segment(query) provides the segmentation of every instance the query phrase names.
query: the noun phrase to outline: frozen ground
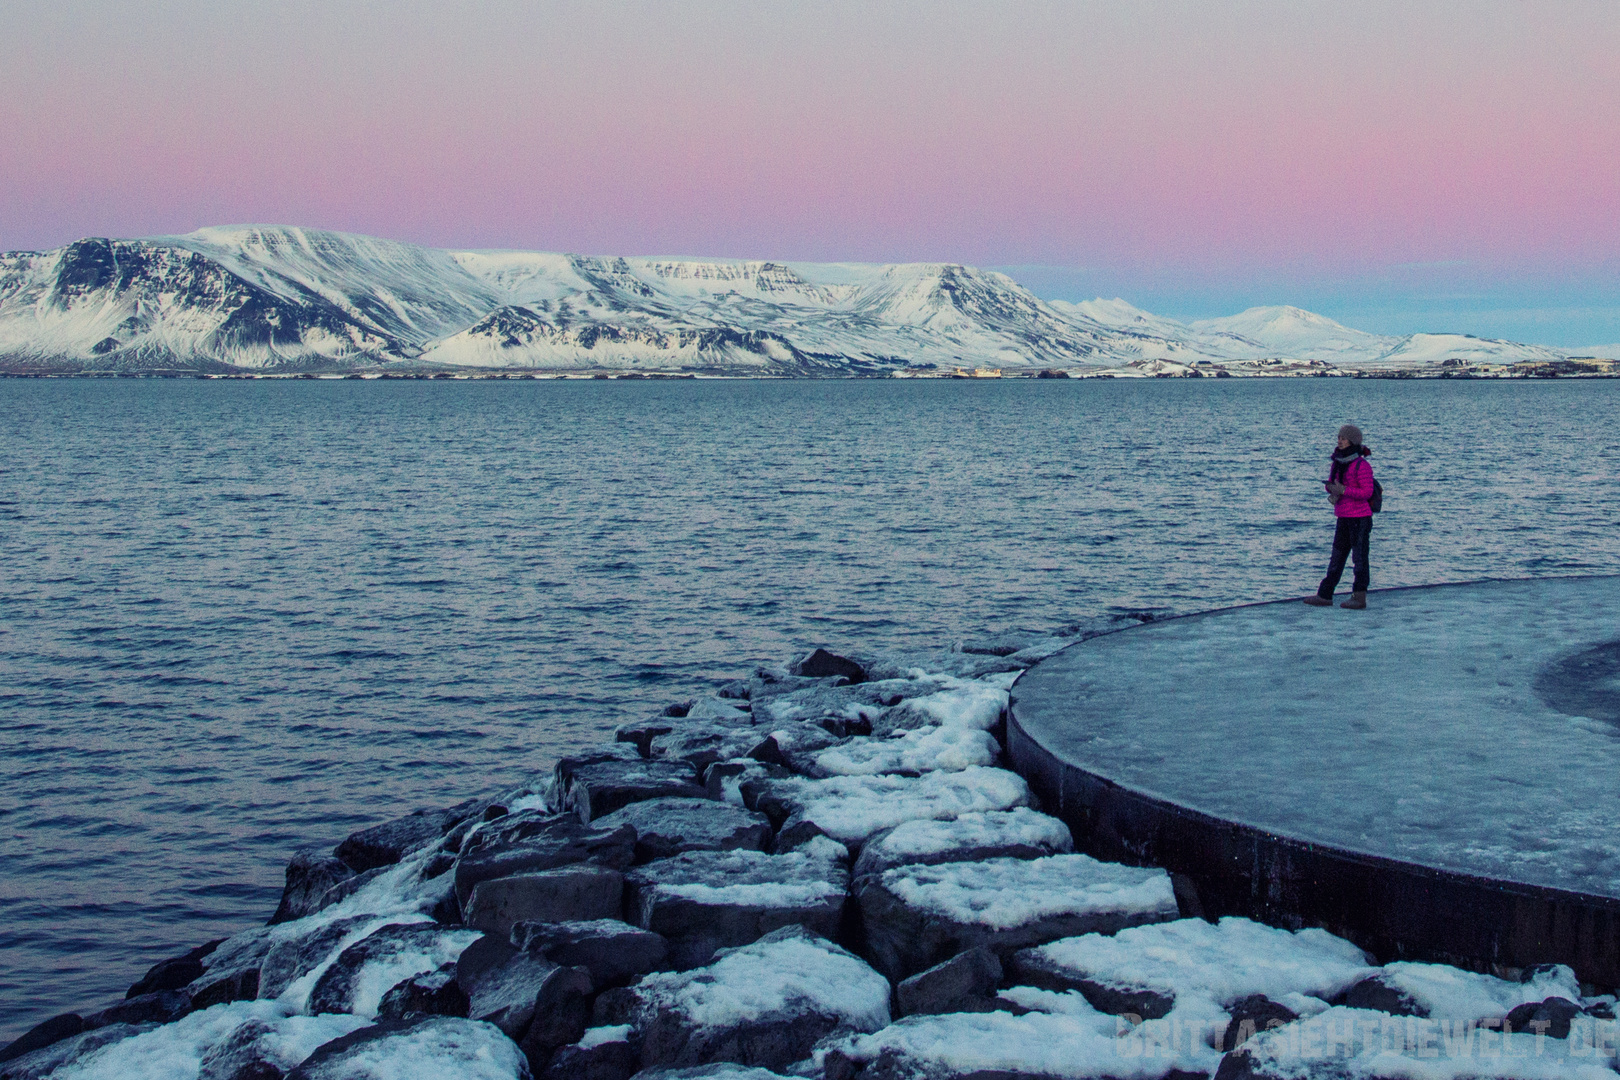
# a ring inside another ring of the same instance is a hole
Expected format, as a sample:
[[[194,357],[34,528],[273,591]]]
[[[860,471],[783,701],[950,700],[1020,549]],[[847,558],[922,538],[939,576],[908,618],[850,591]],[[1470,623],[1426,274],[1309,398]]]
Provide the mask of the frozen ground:
[[[1620,688],[1612,643],[1620,638],[1620,577],[1477,583],[1375,593],[1361,614],[1285,602],[1215,612],[1143,626],[1081,643],[1030,672],[1012,691],[1019,722],[1043,745],[1080,767],[1152,796],[1299,839],[1474,874],[1620,898],[1620,808],[1613,779],[1620,774]]]

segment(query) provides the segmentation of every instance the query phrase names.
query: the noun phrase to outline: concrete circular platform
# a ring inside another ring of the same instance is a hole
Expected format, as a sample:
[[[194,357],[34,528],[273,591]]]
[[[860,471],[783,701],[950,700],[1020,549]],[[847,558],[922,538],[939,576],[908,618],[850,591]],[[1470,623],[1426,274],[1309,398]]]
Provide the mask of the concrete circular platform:
[[[1242,914],[1288,925],[1322,925],[1387,958],[1428,958],[1484,968],[1562,962],[1606,986],[1620,985],[1620,577],[1474,583],[1374,592],[1365,612],[1310,608],[1296,600],[1210,612],[1144,625],[1078,643],[1029,670],[1013,687],[1007,739],[1013,761],[1093,855],[1164,865],[1178,875],[1185,905],[1209,914]]]

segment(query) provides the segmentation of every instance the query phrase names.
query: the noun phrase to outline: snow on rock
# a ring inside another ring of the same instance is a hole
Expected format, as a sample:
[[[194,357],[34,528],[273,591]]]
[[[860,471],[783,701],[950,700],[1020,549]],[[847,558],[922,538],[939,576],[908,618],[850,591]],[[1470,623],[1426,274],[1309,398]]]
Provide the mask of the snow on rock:
[[[1083,1080],[1106,1077],[1115,1080],[1158,1080],[1175,1068],[1176,1060],[1168,1055],[1122,1054],[1119,1034],[1124,1025],[1116,1018],[1083,1008],[1067,1013],[1030,1012],[1021,1016],[1002,1011],[908,1016],[874,1033],[853,1036],[832,1047],[825,1055],[829,1063],[839,1056],[875,1075],[896,1080],[952,1080],[980,1075],[1021,1076]]]
[[[874,775],[888,773],[917,773],[994,765],[1000,756],[1001,746],[987,731],[955,726],[940,726],[911,731],[893,738],[860,738],[818,752],[812,759],[815,774],[823,776],[848,775]]]
[[[387,1021],[358,1029],[321,1047],[288,1076],[288,1080],[446,1080],[529,1080],[531,1067],[521,1049],[491,1024],[451,1017],[424,1017],[400,1021]]]
[[[1030,858],[1073,852],[1073,843],[1069,828],[1059,820],[1026,807],[1017,807],[1009,811],[963,814],[953,819],[908,821],[874,835],[862,847],[852,875],[858,878],[905,865],[973,861],[999,857]]]
[[[195,1080],[210,1054],[221,1048],[243,1027],[251,1024],[260,1057],[284,1072],[299,1064],[319,1046],[365,1025],[363,1018],[341,1015],[310,1017],[290,1015],[285,1006],[268,1000],[218,1005],[104,1047],[54,1072],[52,1077],[76,1080]]]
[[[345,948],[321,973],[309,993],[305,1008],[312,1013],[350,1013],[367,1018],[375,1017],[383,996],[399,983],[454,962],[468,945],[483,935],[477,930],[444,927],[434,923],[386,926]]]
[[[1322,1077],[1351,1080],[1397,1077],[1407,1080],[1459,1080],[1477,1078],[1524,1080],[1614,1080],[1612,1031],[1607,1049],[1597,1049],[1589,1042],[1543,1038],[1523,1033],[1504,1034],[1498,1027],[1478,1026],[1467,1020],[1443,1021],[1413,1017],[1399,1017],[1367,1010],[1336,1007],[1299,1021],[1258,1033],[1221,1063],[1218,1080],[1315,1080]],[[1153,1049],[1143,1043],[1138,1050]]]
[[[1372,972],[1361,949],[1318,928],[1292,932],[1229,916],[1213,924],[1194,918],[1124,929],[1113,935],[1087,934],[1020,951],[1011,960],[1012,981],[1059,990],[1077,989],[1103,1011],[1164,1016],[1173,1004],[1201,996],[1220,1008],[1257,993],[1300,1012],[1296,996],[1312,995],[1323,1000],[1316,1008]]]
[[[710,965],[688,972],[653,973],[628,990],[623,1017],[640,1033],[642,1067],[692,1065],[721,1061],[779,1069],[806,1056],[816,1042],[840,1026],[869,1033],[889,1023],[890,983],[859,958],[799,926],[782,928],[749,945],[722,951]]]
[[[978,862],[904,866],[858,880],[855,889],[865,923],[868,953],[880,970],[896,979],[921,971],[966,949],[981,945],[1003,954],[1022,947],[1093,932],[1113,933],[1126,927],[1176,918],[1178,910],[1168,874],[1162,870],[1104,863],[1080,854],[1059,854],[1031,860],[999,858]]]
[[[720,948],[744,945],[789,924],[801,925],[830,936],[837,932],[846,901],[849,880],[846,849],[823,837],[816,837],[796,850],[775,855],[749,850],[692,852],[639,867],[626,875],[628,913],[635,923],[669,939],[669,962],[680,969],[705,962]]]
[[[1009,697],[1007,689],[996,680],[962,679],[944,677],[944,688],[930,694],[908,699],[886,713],[874,727],[874,733],[884,734],[916,728],[934,726],[988,731],[996,726],[1005,714]]]
[[[966,813],[1006,810],[1031,804],[1032,797],[1026,782],[1014,772],[975,765],[959,771],[929,773],[917,778],[889,775],[835,777],[821,780],[777,779],[744,783],[744,796],[751,806],[784,823],[784,832],[800,822],[808,823],[843,844],[858,845],[875,832],[912,820],[954,818]]]
[[[1560,965],[1539,969],[1526,982],[1514,982],[1445,965],[1394,961],[1375,972],[1378,981],[1404,995],[1415,1005],[1418,1015],[1449,1019],[1483,1019],[1504,1017],[1518,1005],[1561,996],[1579,1004],[1582,996],[1578,981],[1570,968]]]

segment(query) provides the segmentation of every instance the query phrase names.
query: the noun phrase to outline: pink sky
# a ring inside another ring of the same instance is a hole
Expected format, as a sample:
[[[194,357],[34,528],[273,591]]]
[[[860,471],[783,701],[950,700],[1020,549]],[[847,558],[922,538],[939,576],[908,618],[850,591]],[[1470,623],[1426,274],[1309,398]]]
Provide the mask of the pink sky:
[[[1581,337],[1620,341],[1620,4],[1600,3],[680,3],[53,3],[0,2],[0,248],[50,248],[84,235],[146,235],[249,220],[334,228],[445,246],[833,260],[946,260],[1015,268],[1047,295],[1118,295],[1175,315],[1281,301],[1365,313],[1360,323],[1474,310],[1485,333],[1492,311],[1585,311]]]

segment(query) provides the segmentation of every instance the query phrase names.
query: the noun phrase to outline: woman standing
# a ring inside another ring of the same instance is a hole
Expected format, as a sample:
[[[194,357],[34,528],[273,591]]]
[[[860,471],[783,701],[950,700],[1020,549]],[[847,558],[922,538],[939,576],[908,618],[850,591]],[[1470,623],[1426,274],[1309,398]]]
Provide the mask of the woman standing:
[[[1304,598],[1305,603],[1314,606],[1331,606],[1334,591],[1341,578],[1347,557],[1353,557],[1354,573],[1351,597],[1339,606],[1348,609],[1365,609],[1369,580],[1369,545],[1373,511],[1370,504],[1375,488],[1372,468],[1367,460],[1371,453],[1362,443],[1362,432],[1356,426],[1347,424],[1340,428],[1325,489],[1333,503],[1336,526],[1329,567],[1315,594]]]

